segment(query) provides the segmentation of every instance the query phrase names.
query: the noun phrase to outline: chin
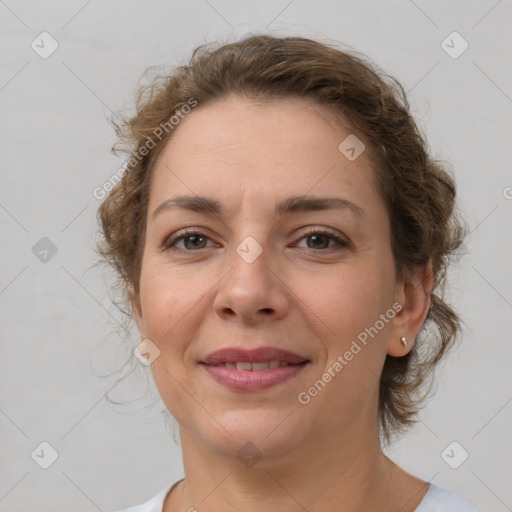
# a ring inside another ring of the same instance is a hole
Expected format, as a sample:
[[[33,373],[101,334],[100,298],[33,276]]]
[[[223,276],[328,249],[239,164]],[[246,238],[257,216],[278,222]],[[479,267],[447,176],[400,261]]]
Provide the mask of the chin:
[[[258,467],[264,467],[265,462],[285,455],[302,444],[304,439],[307,435],[305,422],[290,421],[294,414],[277,408],[265,411],[260,408],[253,409],[225,411],[217,418],[222,427],[216,421],[205,426],[202,436],[211,449],[220,455],[237,458],[245,465],[244,459],[251,456],[254,460],[258,459]]]

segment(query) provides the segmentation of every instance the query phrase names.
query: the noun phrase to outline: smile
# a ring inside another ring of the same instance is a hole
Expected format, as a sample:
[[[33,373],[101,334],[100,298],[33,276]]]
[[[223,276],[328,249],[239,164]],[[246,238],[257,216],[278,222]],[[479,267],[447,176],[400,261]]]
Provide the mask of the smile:
[[[285,382],[299,374],[310,361],[294,364],[276,360],[267,362],[251,363],[244,362],[236,363],[223,363],[215,365],[199,364],[215,381],[224,386],[235,390],[244,391],[257,391],[264,390]]]
[[[241,371],[258,371],[288,366],[292,364],[285,361],[271,360],[272,361],[258,362],[244,362],[228,363],[230,362],[216,364],[215,367],[224,367]]]

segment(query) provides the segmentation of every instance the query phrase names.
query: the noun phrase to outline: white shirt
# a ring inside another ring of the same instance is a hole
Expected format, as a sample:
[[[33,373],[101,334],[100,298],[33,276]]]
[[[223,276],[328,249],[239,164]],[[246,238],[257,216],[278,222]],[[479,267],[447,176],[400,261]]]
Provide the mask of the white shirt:
[[[431,484],[430,485],[428,491],[419,505],[414,512],[484,512],[459,495]],[[139,505],[133,506],[117,512],[162,512],[164,500],[171,489],[181,481],[181,479],[170,487],[165,488],[159,492],[149,500]]]

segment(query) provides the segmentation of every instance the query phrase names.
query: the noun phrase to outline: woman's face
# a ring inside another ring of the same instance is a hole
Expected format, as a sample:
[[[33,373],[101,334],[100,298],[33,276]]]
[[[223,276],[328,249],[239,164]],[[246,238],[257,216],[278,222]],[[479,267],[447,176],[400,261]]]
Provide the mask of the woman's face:
[[[180,425],[180,432],[216,453],[235,456],[248,441],[267,459],[328,439],[343,440],[343,434],[373,435],[377,426],[378,383],[390,339],[401,336],[396,329],[396,305],[403,289],[395,280],[388,215],[368,159],[368,148],[362,152],[351,132],[341,127],[328,109],[297,98],[260,103],[234,96],[194,109],[178,126],[157,162],[151,188],[140,287],[140,300],[135,305],[139,332],[161,351],[150,367],[164,403]],[[220,349],[241,349],[239,353],[227,351],[212,357]],[[264,347],[270,350],[248,354],[243,352]],[[207,207],[205,197],[219,208]],[[173,205],[168,200],[185,196]],[[253,361],[255,365],[234,365]],[[338,202],[322,203],[327,198]]]

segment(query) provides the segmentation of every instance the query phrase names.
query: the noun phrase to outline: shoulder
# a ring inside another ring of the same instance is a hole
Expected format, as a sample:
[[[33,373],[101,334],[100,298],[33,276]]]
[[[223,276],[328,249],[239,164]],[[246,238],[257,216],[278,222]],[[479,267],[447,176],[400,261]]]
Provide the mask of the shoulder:
[[[174,485],[173,486],[167,487],[158,492],[157,494],[148,500],[143,503],[120,510],[115,512],[162,512],[164,500],[168,493]]]
[[[420,504],[416,509],[415,512],[483,512],[483,511],[458,494],[452,492],[438,487],[430,483],[429,489]]]

